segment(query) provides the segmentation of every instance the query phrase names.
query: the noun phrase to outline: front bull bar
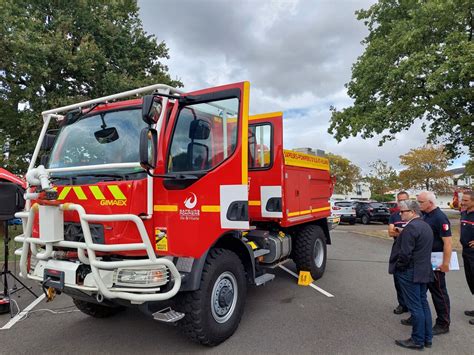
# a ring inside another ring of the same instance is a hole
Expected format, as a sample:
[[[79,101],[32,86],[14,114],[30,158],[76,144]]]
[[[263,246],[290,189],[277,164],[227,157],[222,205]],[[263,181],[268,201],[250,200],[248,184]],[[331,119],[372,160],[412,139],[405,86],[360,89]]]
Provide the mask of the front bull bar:
[[[32,236],[33,222],[35,213],[40,209],[38,204],[33,205],[29,212],[16,212],[15,217],[23,219],[24,233],[16,237],[15,241],[24,243],[21,250],[20,267],[21,276],[31,278],[27,266],[29,249],[37,259],[47,260],[53,257],[53,246],[77,249],[79,261],[90,266],[93,278],[97,286],[97,292],[101,294],[108,299],[118,298],[137,303],[152,301],[160,301],[169,299],[176,295],[181,285],[181,276],[173,262],[165,258],[157,258],[145,228],[143,222],[138,216],[130,214],[108,215],[87,214],[81,205],[70,203],[66,203],[56,206],[63,211],[76,211],[79,216],[85,242],[74,242],[68,241],[48,242]],[[99,269],[110,270],[127,267],[136,267],[157,266],[165,265],[170,271],[174,281],[173,287],[168,291],[161,293],[143,294],[114,290],[106,286],[100,274]],[[135,223],[142,239],[142,243],[120,244],[107,245],[94,243],[91,234],[89,225],[90,221],[106,222],[117,221],[131,221]],[[129,251],[131,250],[143,250],[147,252],[148,259],[136,260],[108,261],[97,260],[95,252],[103,252]],[[38,253],[37,244],[45,247],[44,251]]]

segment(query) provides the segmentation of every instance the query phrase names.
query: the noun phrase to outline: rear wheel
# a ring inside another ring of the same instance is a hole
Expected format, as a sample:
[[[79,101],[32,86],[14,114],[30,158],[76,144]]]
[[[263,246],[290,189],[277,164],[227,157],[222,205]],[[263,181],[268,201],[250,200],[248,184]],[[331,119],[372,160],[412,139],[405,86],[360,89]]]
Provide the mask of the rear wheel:
[[[368,215],[363,215],[361,218],[361,222],[366,225],[370,223],[370,219]]]
[[[310,271],[313,279],[316,280],[323,276],[325,269],[327,256],[326,253],[327,250],[326,245],[326,237],[321,227],[316,225],[307,225],[300,229],[300,230],[293,240],[293,248],[292,257],[296,265],[298,272],[303,271]]]
[[[179,323],[185,334],[193,340],[204,345],[213,346],[220,344],[232,335],[239,325],[243,312],[246,295],[246,281],[244,268],[238,256],[230,250],[217,248],[211,250],[208,254],[201,278],[200,290],[182,293],[177,296],[176,308],[186,315]]]
[[[90,316],[97,318],[107,318],[112,316],[124,310],[126,307],[117,306],[115,307],[102,305],[73,298],[73,302],[78,309],[82,312]]]

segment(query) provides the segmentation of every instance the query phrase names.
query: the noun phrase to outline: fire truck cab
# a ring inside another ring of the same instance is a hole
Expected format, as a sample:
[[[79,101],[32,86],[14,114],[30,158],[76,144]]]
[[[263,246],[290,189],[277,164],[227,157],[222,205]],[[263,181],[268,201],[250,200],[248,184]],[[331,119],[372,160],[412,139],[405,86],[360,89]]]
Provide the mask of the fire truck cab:
[[[137,307],[159,321],[178,324],[190,338],[204,345],[217,345],[233,334],[242,318],[248,284],[259,286],[273,279],[272,269],[292,259],[298,271],[309,271],[314,279],[322,277],[326,264],[326,245],[331,243],[327,221],[330,211],[329,199],[333,187],[326,158],[283,150],[282,112],[249,116],[249,82],[242,82],[187,93],[165,85],[158,84],[43,112],[44,124],[26,176],[28,183],[26,210],[17,214],[23,221],[24,233],[15,239],[23,244],[19,250],[21,275],[39,282],[50,300],[58,293],[69,294],[80,311],[94,317],[112,316],[126,307]],[[53,136],[46,131],[52,120],[57,120],[60,132]],[[41,164],[35,163],[42,153]]]

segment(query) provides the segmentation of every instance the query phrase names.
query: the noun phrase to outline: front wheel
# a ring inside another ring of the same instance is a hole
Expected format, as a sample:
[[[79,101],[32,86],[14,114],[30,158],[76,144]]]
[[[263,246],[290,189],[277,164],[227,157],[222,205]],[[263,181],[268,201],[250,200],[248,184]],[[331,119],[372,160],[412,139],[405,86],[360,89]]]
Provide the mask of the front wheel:
[[[180,293],[177,297],[176,307],[186,315],[179,323],[185,334],[193,340],[203,345],[214,346],[224,341],[234,333],[240,322],[243,312],[246,295],[246,281],[244,268],[238,256],[230,250],[216,248],[209,251],[201,278],[200,290]]]
[[[326,237],[321,227],[316,225],[308,225],[299,230],[293,241],[293,247],[292,257],[296,265],[298,272],[303,271],[310,271],[313,279],[316,280],[323,276],[325,269],[327,256]]]

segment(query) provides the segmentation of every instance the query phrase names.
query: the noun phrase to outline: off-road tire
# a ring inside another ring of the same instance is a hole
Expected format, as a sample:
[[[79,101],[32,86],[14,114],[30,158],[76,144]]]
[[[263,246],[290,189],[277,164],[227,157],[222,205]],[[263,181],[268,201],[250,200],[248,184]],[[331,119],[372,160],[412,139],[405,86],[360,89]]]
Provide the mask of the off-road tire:
[[[244,268],[240,259],[234,252],[224,249],[216,248],[210,250],[206,259],[201,278],[200,288],[195,291],[179,293],[176,298],[176,309],[185,313],[185,317],[178,323],[183,332],[192,340],[203,345],[216,346],[231,336],[237,328],[242,317],[245,303],[247,286]],[[216,295],[222,295],[219,290],[220,285],[233,285],[232,301],[229,310],[220,319],[217,311],[223,311],[225,307],[220,308],[220,304],[212,305],[213,290],[216,301],[221,299]],[[217,322],[216,317],[221,321]]]
[[[114,307],[106,306],[77,299],[73,298],[73,302],[78,309],[83,313],[95,318],[107,318],[115,315],[125,310],[125,307],[119,306]]]
[[[296,265],[298,273],[301,271],[310,271],[311,275],[314,280],[320,279],[323,275],[325,270],[327,256],[326,237],[321,227],[316,225],[306,225],[300,229],[293,239],[293,243],[292,258]]]
[[[369,223],[370,225],[370,217],[368,215],[364,214],[363,216],[362,214],[361,220],[362,224],[368,225]]]

